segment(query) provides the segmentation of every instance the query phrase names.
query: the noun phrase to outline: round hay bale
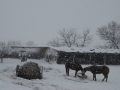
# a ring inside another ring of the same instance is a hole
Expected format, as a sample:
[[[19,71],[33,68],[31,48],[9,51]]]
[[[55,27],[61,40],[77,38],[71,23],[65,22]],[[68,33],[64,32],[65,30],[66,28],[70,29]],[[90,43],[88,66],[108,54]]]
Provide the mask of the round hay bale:
[[[17,64],[16,71],[16,76],[28,79],[41,79],[42,77],[43,71],[43,67],[38,65],[37,63],[33,62],[28,62],[23,65],[22,66],[18,65]]]

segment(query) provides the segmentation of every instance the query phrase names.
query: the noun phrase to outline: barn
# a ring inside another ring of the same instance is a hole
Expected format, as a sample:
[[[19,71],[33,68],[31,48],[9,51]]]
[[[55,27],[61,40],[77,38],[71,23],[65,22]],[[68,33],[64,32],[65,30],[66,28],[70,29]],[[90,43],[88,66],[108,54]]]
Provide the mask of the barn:
[[[120,50],[118,49],[105,49],[93,48],[95,49],[89,48],[83,48],[71,47],[73,48],[65,47],[29,47],[23,46],[25,47],[21,46],[12,46],[13,51],[16,52],[20,52],[21,50],[25,50],[29,55],[30,53],[30,57],[28,58],[35,59],[40,59],[45,58],[47,62],[48,61],[53,60],[53,59],[56,60],[57,65],[58,64],[65,64],[66,61],[75,62],[82,63],[80,64],[85,64],[102,65],[120,65]]]
[[[27,54],[29,59],[41,59],[45,58],[47,60],[45,61],[56,60],[58,53],[57,55],[57,51],[49,47],[35,47],[21,46],[13,46],[11,47],[12,49],[12,57],[16,57],[14,55],[18,54],[17,55],[18,57],[16,58],[19,58],[18,53],[19,55],[21,51],[25,51]]]
[[[74,47],[76,48],[62,47],[58,47],[60,48],[53,48],[58,51],[57,64],[63,64],[67,61],[76,62],[83,64],[87,64],[100,65],[120,65],[120,50],[118,49],[99,49],[95,48],[97,49],[83,48],[78,48]]]

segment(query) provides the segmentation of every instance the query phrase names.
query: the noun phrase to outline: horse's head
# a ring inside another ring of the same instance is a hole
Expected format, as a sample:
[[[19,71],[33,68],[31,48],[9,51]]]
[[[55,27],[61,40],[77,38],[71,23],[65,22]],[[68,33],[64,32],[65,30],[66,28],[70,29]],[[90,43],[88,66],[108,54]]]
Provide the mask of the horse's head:
[[[86,68],[83,68],[82,72],[82,76],[85,75],[85,74],[87,70]]]

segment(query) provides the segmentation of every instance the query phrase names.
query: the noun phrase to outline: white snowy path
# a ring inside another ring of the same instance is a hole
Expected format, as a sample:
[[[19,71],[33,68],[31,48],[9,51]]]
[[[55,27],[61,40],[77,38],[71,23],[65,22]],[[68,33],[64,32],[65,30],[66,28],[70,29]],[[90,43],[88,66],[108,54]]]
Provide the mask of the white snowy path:
[[[39,80],[39,79],[28,80],[20,78],[21,77],[16,77],[15,72],[16,65],[21,63],[20,60],[16,59],[4,59],[4,62],[1,64],[0,62],[0,90],[120,90],[120,66],[115,66],[109,65],[110,71],[108,78],[108,82],[101,82],[103,78],[103,75],[101,74],[97,75],[97,81],[93,81],[92,78],[92,74],[89,72],[88,72],[85,74],[89,77],[88,78],[84,80],[85,79],[81,79],[78,77],[74,78],[75,71],[71,70],[70,71],[70,76],[66,76],[65,67],[64,65],[59,65],[54,62],[55,63],[48,63],[43,60],[29,60],[28,58],[28,61],[36,62],[44,67],[43,75],[43,79]],[[87,65],[81,65],[84,67],[89,66]]]

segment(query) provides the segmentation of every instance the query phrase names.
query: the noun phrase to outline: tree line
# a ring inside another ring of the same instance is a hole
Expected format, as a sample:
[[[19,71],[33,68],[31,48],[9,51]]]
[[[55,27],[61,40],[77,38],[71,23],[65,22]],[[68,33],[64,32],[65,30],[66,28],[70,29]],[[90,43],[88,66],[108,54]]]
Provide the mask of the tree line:
[[[72,47],[72,46],[79,47],[86,47],[91,44],[94,40],[93,41],[93,37],[94,36],[90,35],[90,29],[85,30],[79,34],[76,29],[72,28],[72,29],[65,30],[67,29],[62,29],[58,32],[59,36],[60,37],[57,37],[50,41],[48,43],[49,46],[59,47],[63,46]],[[99,48],[117,49],[119,49],[120,47],[120,24],[116,23],[118,22],[113,21],[109,23],[108,24],[108,25],[103,26],[97,29],[97,34],[100,38],[100,39],[104,40],[105,44],[104,42],[104,45],[100,45]]]
[[[10,40],[12,41],[4,42],[0,41],[0,51],[4,52],[6,54],[10,54],[12,50],[11,46],[18,46],[23,44],[19,41],[14,41]],[[32,41],[28,41],[27,43],[26,41],[26,46],[29,46],[27,47],[31,46],[35,46],[35,43]]]
[[[63,29],[59,30],[58,35],[60,36],[58,37],[57,37],[47,43],[48,46],[59,47],[65,46],[70,47],[74,46],[75,47],[88,47],[94,40],[93,35],[90,34],[90,29],[84,30],[84,31],[80,33],[79,34],[75,28],[70,28],[72,29]],[[97,34],[100,38],[100,39],[104,40],[105,44],[104,42],[104,45],[98,47],[101,48],[115,49],[119,49],[120,47],[120,24],[116,23],[118,22],[113,21],[109,23],[108,24],[108,25],[103,26],[97,29]],[[3,53],[10,53],[11,51],[11,46],[23,45],[22,44],[20,41],[8,41],[7,43],[3,42],[0,41],[0,50],[3,51],[5,52]],[[32,41],[28,41],[26,44],[26,46],[35,46],[36,44]]]

